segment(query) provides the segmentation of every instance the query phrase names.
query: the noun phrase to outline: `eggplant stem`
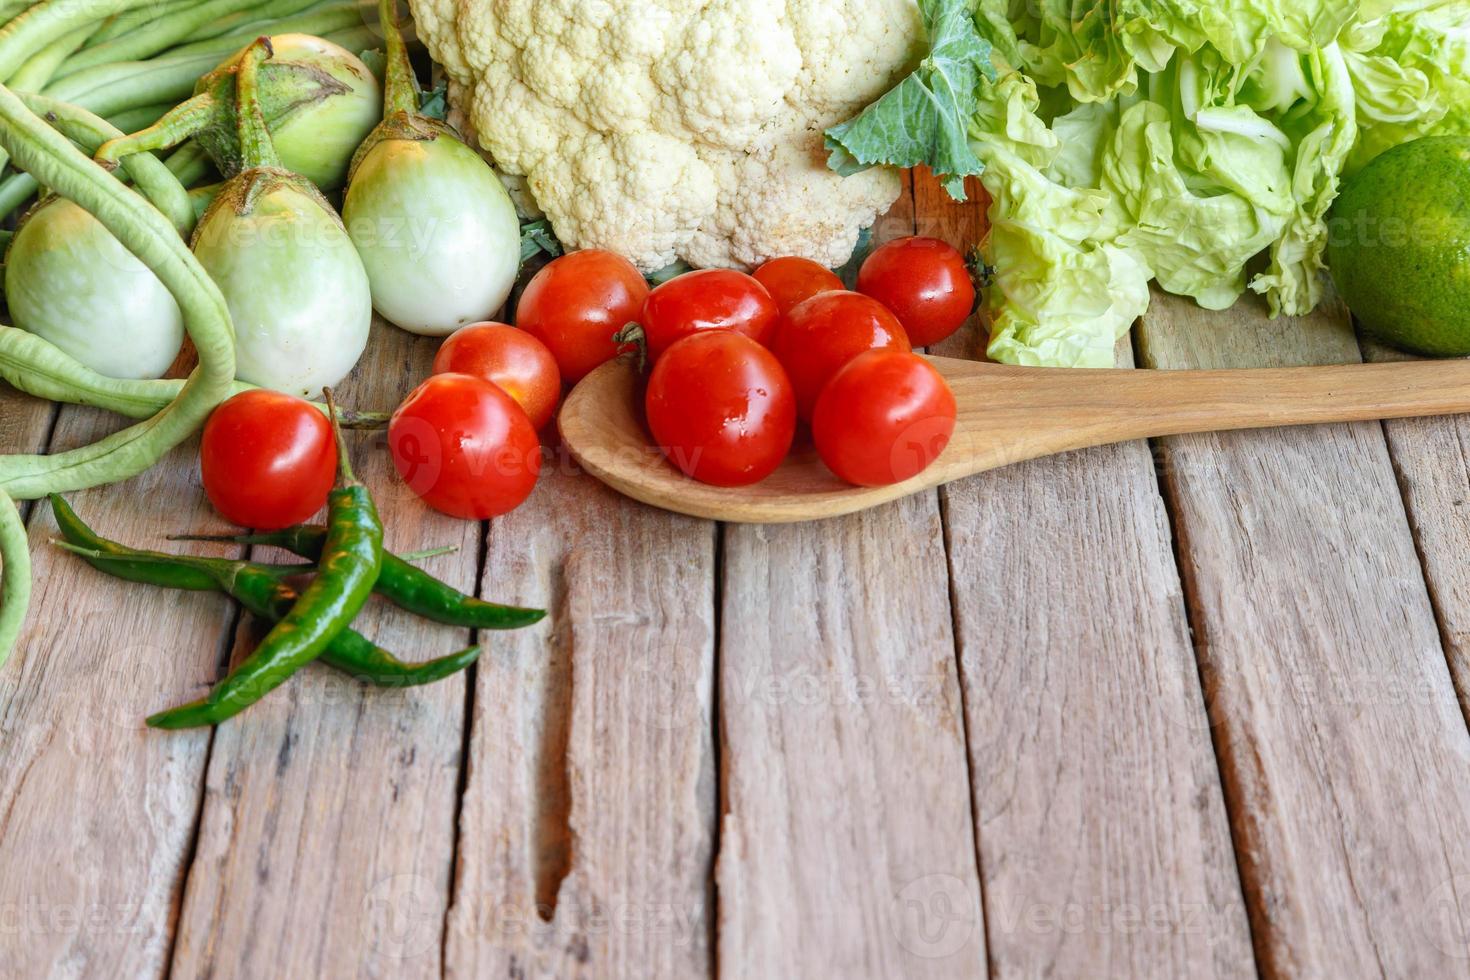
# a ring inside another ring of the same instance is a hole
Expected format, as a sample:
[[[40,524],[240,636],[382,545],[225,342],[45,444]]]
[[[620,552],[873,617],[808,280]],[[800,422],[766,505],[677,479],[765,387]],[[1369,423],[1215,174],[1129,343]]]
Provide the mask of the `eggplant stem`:
[[[384,118],[390,118],[398,112],[403,112],[416,117],[419,107],[418,100],[419,88],[398,22],[397,0],[379,0],[380,25],[386,41],[386,56]]]
[[[261,106],[259,82],[261,64],[275,54],[269,38],[262,36],[251,45],[242,57],[236,80],[238,107],[239,139],[244,170],[263,168],[281,168],[281,162],[268,129]]]
[[[219,107],[213,95],[205,92],[190,99],[174,108],[152,125],[138,132],[105,143],[97,152],[96,159],[102,163],[115,162],[133,154],[171,149],[201,132],[218,117]]]

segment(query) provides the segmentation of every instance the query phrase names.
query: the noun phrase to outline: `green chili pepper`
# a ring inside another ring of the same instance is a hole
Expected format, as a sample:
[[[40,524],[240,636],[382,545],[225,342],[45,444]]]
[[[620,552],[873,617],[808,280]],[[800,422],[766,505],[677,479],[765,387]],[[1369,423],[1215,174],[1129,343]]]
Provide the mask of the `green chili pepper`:
[[[174,555],[131,548],[105,538],[86,525],[60,496],[50,496],[54,516],[65,541],[57,544],[78,555],[103,572],[128,581],[187,591],[222,591],[238,601],[253,614],[276,623],[286,616],[298,598],[296,591],[280,580],[286,576],[315,571],[314,565],[271,565],[222,559]],[[330,666],[380,686],[405,687],[431,683],[461,671],[480,658],[479,646],[424,663],[406,663],[348,628],[331,643],[320,659]]]
[[[155,728],[174,729],[218,724],[238,714],[279,686],[306,664],[319,657],[342,631],[349,627],[370,596],[382,568],[382,526],[368,490],[353,475],[345,442],[337,425],[330,390],[326,395],[338,444],[340,479],[329,498],[328,532],[317,577],[301,595],[295,606],[275,627],[256,651],[202,700],[152,716],[147,723]]]
[[[116,558],[105,570],[116,577],[137,582],[188,591],[216,591],[220,587],[212,573],[182,562],[169,567],[159,566],[158,560],[173,561],[186,557],[130,548],[105,538],[86,525],[61,496],[52,493],[49,497],[54,518],[65,540],[74,547]],[[316,567],[310,564],[278,565],[251,563],[252,568],[277,580],[290,576],[315,573]]]
[[[466,595],[392,554],[385,551],[383,569],[376,588],[378,593],[399,607],[434,622],[467,628],[491,630],[513,630],[533,625],[545,618],[545,610],[498,605]],[[301,525],[278,532],[235,536],[172,536],[169,540],[218,542],[277,547],[312,561],[320,560],[327,536],[326,527]]]
[[[78,555],[100,571],[128,581],[190,591],[220,591],[232,597],[254,615],[277,623],[287,616],[300,597],[294,588],[279,579],[272,568],[234,560],[169,555],[132,549],[98,538],[106,547],[98,550],[70,541],[55,542],[59,547]],[[327,665],[372,684],[385,687],[411,687],[432,683],[462,671],[480,657],[481,648],[476,646],[442,658],[415,664],[407,663],[348,628],[331,642],[319,659]]]

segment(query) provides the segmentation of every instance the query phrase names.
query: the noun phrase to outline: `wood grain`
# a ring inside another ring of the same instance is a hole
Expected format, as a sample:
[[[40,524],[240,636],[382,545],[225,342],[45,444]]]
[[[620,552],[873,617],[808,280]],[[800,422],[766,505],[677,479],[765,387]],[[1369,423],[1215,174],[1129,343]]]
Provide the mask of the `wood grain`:
[[[1267,973],[1291,976],[1437,976],[1463,969],[1464,935],[1444,926],[1466,922],[1463,885],[1470,870],[1470,739],[1454,693],[1380,425],[1360,423],[1315,429],[1185,436],[1163,440],[1166,485],[1174,514],[1205,689],[1218,721],[1214,731],[1259,960]],[[1186,302],[1158,295],[1142,327],[1141,354],[1151,366],[1178,368],[1355,362],[1359,353],[1341,305],[1331,304],[1312,317],[1265,322],[1255,299],[1226,314],[1207,315]]]
[[[33,453],[43,451],[57,407],[21,393],[7,384],[0,382],[0,451],[7,453]]]
[[[720,906],[719,974],[728,977],[825,976],[967,977],[984,972],[985,952],[941,526],[936,496],[931,492],[855,516],[814,524],[725,528],[720,659],[724,809],[717,880]],[[876,229],[876,241],[913,233],[910,197]]]
[[[1131,442],[1021,463],[947,486],[941,491],[963,687],[992,976],[1251,976],[1249,934],[1167,521],[1148,445]],[[935,180],[916,181],[921,231],[967,250],[985,234],[983,190],[971,187],[971,205],[952,203]],[[935,351],[959,357],[983,355],[985,331],[979,317]],[[1131,347],[1119,344],[1119,368],[1132,366]]]
[[[1464,550],[1470,534],[1470,418],[1462,415],[1436,419],[1394,420],[1383,425],[1441,630],[1441,634],[1463,702],[1470,687],[1470,579],[1464,563]],[[1366,359],[1376,362],[1410,361],[1409,357],[1365,339],[1359,339]]]
[[[549,603],[553,615],[538,627],[502,637],[478,669],[469,744],[471,762],[460,815],[458,866],[446,944],[446,973],[451,976],[658,978],[706,976],[711,971],[713,908],[710,874],[714,850],[717,763],[713,741],[715,526],[666,514],[623,499],[573,468],[564,454],[554,454],[528,504],[491,524],[482,591],[505,602]]]
[[[112,579],[44,543],[57,534],[48,507],[39,506],[30,520],[36,585],[28,626],[11,661],[0,674],[0,909],[6,910],[7,936],[0,944],[0,975],[63,977],[162,974],[167,964],[173,918],[196,822],[208,732],[162,736],[145,729],[142,718],[182,695],[199,693],[218,668],[222,637],[234,614],[221,596],[158,591]],[[197,482],[196,448],[188,443],[147,474],[119,485],[70,495],[80,515],[106,535],[145,546],[184,526],[212,526]],[[60,416],[52,447],[60,450],[92,441],[124,424],[95,410],[67,407]],[[22,409],[36,419],[50,416],[50,408],[30,400]],[[0,451],[39,448],[6,443]]]
[[[443,923],[448,901],[464,715],[465,682],[461,677],[411,691],[383,691],[315,664],[243,715],[219,728],[209,763],[199,840],[179,923],[174,975],[337,976],[438,977]],[[373,491],[391,550],[453,545],[460,550],[424,564],[433,574],[473,593],[479,557],[479,525],[437,516],[416,500],[393,471],[382,433],[352,437],[357,474]],[[438,343],[376,324],[369,355],[340,393],[344,404],[373,409],[391,408],[427,373]],[[469,645],[468,632],[432,625],[374,599],[354,628],[408,660],[428,659]],[[248,653],[260,634],[243,629],[234,648],[235,661]]]

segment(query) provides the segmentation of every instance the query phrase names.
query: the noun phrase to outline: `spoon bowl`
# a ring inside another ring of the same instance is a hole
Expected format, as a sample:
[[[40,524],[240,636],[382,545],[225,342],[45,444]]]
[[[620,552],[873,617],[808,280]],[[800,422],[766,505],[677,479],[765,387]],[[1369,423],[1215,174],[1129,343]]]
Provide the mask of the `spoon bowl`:
[[[675,468],[651,442],[642,407],[643,383],[630,359],[618,359],[602,366],[578,383],[560,411],[559,429],[570,454],[594,477],[629,497],[660,508],[692,516],[736,523],[790,523],[851,514],[1004,465],[1077,449],[1144,438],[1200,432],[1451,414],[1470,412],[1470,361],[1430,361],[1295,368],[1210,371],[1099,370],[1028,368],[930,356],[955,393],[958,412],[953,438],[932,466],[908,481],[879,488],[853,487],[828,472],[810,445],[800,446],[770,477],[750,487],[724,488],[699,483]]]

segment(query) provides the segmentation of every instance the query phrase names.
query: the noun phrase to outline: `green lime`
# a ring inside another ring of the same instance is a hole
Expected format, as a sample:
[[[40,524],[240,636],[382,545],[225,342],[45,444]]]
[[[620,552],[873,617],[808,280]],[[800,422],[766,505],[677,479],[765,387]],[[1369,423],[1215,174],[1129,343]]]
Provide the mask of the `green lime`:
[[[1391,346],[1429,356],[1470,356],[1470,137],[1447,136],[1419,139],[1383,153],[1346,184],[1331,213],[1328,260],[1337,289],[1368,332]]]

